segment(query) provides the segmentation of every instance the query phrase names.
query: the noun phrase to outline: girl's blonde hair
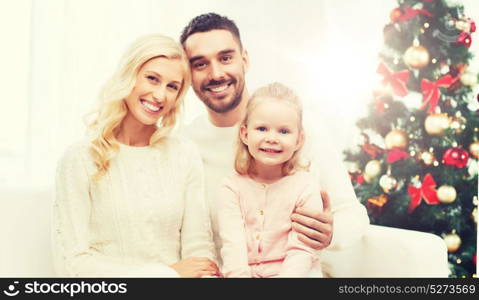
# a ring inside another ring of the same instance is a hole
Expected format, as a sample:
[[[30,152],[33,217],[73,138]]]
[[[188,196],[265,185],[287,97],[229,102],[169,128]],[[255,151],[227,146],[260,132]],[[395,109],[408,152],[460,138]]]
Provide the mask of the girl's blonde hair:
[[[247,127],[249,117],[258,104],[262,102],[261,98],[269,98],[264,101],[276,101],[290,105],[292,105],[297,111],[299,123],[298,125],[299,135],[303,135],[303,140],[302,144],[304,144],[304,130],[302,124],[302,108],[300,99],[291,89],[280,83],[275,82],[263,87],[258,88],[253,94],[249,100],[244,118],[240,124],[239,131],[240,132],[242,126]],[[254,159],[248,150],[248,146],[243,143],[241,139],[240,133],[238,133],[237,148],[235,160],[235,169],[239,174],[252,176],[255,172]],[[301,162],[300,153],[301,146],[290,159],[283,164],[282,171],[283,176],[291,175],[300,170],[309,170],[309,162],[305,163]]]
[[[185,95],[191,83],[189,64],[185,53],[180,44],[168,37],[160,35],[147,35],[136,40],[124,55],[117,70],[111,78],[104,86],[100,95],[100,104],[92,120],[88,125],[88,129],[91,135],[91,144],[90,149],[97,171],[93,180],[98,180],[108,171],[111,159],[115,157],[119,150],[119,143],[116,138],[122,122],[127,113],[128,109],[124,100],[132,91],[136,83],[136,78],[139,71],[144,64],[152,59],[160,57],[177,60],[183,70],[183,80],[174,106],[160,120],[156,130],[151,137],[149,142],[149,146],[158,146],[162,140],[166,137],[174,126]]]

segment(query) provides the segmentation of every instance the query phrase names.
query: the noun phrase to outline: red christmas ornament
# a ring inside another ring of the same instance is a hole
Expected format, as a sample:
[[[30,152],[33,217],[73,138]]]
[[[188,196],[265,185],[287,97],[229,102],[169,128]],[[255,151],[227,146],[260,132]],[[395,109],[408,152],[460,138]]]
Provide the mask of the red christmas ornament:
[[[433,178],[431,174],[427,173],[422,183],[419,188],[413,185],[408,185],[408,193],[411,199],[409,204],[408,213],[413,212],[420,204],[422,198],[428,205],[433,205],[440,204],[435,187],[436,187],[436,183]]]
[[[364,175],[360,172],[349,172],[350,179],[353,184],[357,183],[358,184],[360,185],[364,183]]]
[[[472,39],[470,34],[466,32],[461,32],[457,38],[456,40],[456,44],[462,44],[466,46],[468,48],[470,47],[472,43]]]
[[[452,147],[454,148],[449,148],[444,154],[442,159],[442,163],[446,165],[449,165],[454,166],[458,168],[464,168],[467,164],[467,162],[469,158],[469,153],[465,150],[461,148],[457,147]]]

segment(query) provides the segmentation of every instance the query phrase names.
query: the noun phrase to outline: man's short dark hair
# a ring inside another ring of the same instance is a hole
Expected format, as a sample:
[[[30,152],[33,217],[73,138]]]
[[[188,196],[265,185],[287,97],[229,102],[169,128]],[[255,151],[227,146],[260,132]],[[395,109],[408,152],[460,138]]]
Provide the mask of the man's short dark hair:
[[[231,20],[224,16],[221,16],[215,13],[206,13],[198,16],[191,20],[189,24],[184,28],[182,33],[180,39],[181,44],[185,44],[184,43],[190,35],[200,32],[207,32],[213,30],[220,30],[218,29],[226,30],[232,33],[234,37],[238,40],[241,49],[242,45],[239,30],[235,23]]]

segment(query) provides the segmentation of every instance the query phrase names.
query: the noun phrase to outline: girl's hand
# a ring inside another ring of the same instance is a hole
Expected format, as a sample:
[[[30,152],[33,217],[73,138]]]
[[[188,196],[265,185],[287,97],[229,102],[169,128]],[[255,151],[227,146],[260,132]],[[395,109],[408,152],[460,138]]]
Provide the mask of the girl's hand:
[[[297,208],[292,216],[293,228],[298,234],[298,239],[313,249],[320,250],[326,248],[331,243],[333,232],[333,217],[331,212],[329,196],[326,191],[321,191],[321,195],[323,203],[323,211],[312,211],[303,207]]]
[[[220,272],[217,266],[214,262],[207,258],[203,257],[191,257],[181,260],[174,264],[169,266],[172,268],[183,278],[200,278],[204,276],[219,276]]]

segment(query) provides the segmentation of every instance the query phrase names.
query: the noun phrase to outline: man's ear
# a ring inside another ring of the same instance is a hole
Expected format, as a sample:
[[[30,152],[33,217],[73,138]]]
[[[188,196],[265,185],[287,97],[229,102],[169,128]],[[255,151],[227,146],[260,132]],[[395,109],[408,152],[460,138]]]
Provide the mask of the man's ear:
[[[248,52],[247,50],[243,49],[242,52],[242,57],[245,67],[245,71],[246,73],[249,69],[250,62]]]
[[[241,141],[246,145],[248,145],[248,138],[247,140],[248,136],[247,129],[246,125],[241,125],[239,133]]]

